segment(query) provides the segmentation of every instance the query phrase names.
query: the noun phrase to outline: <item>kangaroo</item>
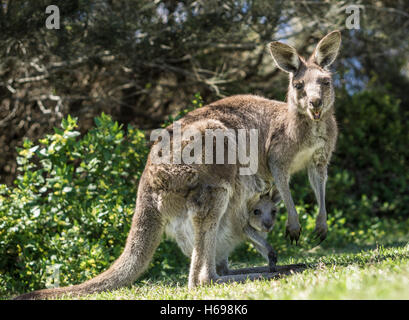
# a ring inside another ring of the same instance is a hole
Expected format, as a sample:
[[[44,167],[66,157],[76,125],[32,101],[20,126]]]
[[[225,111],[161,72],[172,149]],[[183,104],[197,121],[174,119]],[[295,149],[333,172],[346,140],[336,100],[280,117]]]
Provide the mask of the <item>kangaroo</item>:
[[[45,299],[68,293],[79,295],[115,289],[132,284],[148,266],[165,230],[167,225],[180,221],[191,220],[193,240],[188,284],[189,288],[214,283],[275,278],[277,274],[254,268],[238,274],[217,274],[217,241],[227,241],[226,226],[231,223],[231,217],[242,212],[256,195],[265,193],[275,185],[287,209],[286,234],[290,236],[291,242],[298,241],[301,229],[289,186],[290,177],[295,172],[307,168],[310,182],[319,206],[315,230],[321,241],[325,239],[327,231],[325,200],[325,187],[327,176],[327,167],[336,144],[337,128],[334,113],[334,92],[331,73],[328,69],[335,59],[339,50],[341,39],[340,31],[334,31],[322,38],[308,59],[302,58],[292,46],[278,42],[269,43],[270,54],[278,67],[289,74],[288,102],[282,102],[251,95],[239,95],[225,98],[190,112],[177,122],[183,131],[193,127],[204,135],[206,130],[211,129],[227,132],[231,129],[258,130],[257,149],[257,172],[250,175],[240,174],[240,164],[227,162],[214,164],[180,163],[154,163],[154,145],[149,153],[146,165],[139,182],[135,211],[130,231],[123,252],[108,270],[81,284],[69,287],[41,290],[22,295],[16,299]],[[169,133],[173,132],[174,123],[166,128]],[[226,155],[229,148],[225,142],[224,149]],[[171,141],[176,140],[172,134]],[[250,147],[247,139],[246,146]]]
[[[248,221],[242,229],[245,236],[245,240],[249,240],[260,254],[268,261],[268,269],[263,272],[275,272],[278,270],[276,266],[277,260],[277,253],[268,242],[266,239],[268,234],[274,226],[277,212],[277,203],[281,200],[278,193],[276,193],[275,197],[271,199],[269,195],[263,195],[254,207],[248,210],[247,217]],[[217,270],[220,275],[234,274],[238,274],[254,272],[254,269],[250,271],[242,269],[234,270],[229,269],[228,264],[228,258],[223,259],[217,266]]]
[[[229,212],[230,216],[226,216],[225,220],[220,222],[219,229],[219,233],[224,235],[218,237],[216,241],[216,266],[218,274],[222,275],[235,274],[241,274],[243,269],[239,270],[230,270],[228,266],[228,258],[231,252],[240,244],[248,240],[254,245],[256,249],[268,262],[268,268],[261,268],[267,272],[276,272],[277,254],[266,240],[267,234],[273,229],[277,209],[276,206],[281,200],[277,190],[276,192],[263,195],[256,195],[241,212]],[[165,232],[168,237],[176,241],[176,242],[186,256],[190,257],[193,251],[194,241],[194,236],[193,226],[190,219],[176,220],[166,226]]]
[[[278,203],[281,199],[278,193],[275,198],[271,199],[266,195],[262,197],[253,210],[249,210],[248,214],[249,216],[249,222],[244,228],[244,233],[260,254],[267,260],[270,273],[271,272],[276,272],[277,254],[266,239],[268,234],[273,228],[275,223]]]

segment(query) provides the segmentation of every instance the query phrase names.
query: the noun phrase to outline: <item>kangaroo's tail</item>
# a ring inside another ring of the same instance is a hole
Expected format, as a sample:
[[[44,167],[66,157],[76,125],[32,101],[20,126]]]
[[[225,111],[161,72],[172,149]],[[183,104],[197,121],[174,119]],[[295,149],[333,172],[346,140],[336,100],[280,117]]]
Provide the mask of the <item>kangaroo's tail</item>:
[[[76,296],[83,294],[87,294],[116,289],[122,287],[130,285],[146,270],[161,239],[163,231],[163,220],[160,214],[152,204],[151,193],[141,189],[142,182],[138,191],[138,198],[136,207],[132,222],[132,226],[129,233],[124,250],[120,257],[116,260],[110,268],[101,274],[81,284],[67,287],[39,290],[24,294],[14,298],[18,300],[44,299],[55,298],[62,295],[68,294]]]

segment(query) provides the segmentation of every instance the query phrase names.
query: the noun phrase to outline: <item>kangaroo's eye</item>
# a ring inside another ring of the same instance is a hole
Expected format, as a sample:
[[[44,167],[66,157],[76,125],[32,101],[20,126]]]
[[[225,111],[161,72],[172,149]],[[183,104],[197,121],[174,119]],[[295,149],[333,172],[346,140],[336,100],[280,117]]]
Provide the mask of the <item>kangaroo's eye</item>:
[[[298,90],[301,90],[304,86],[304,82],[300,81],[301,82],[294,83],[294,87]]]
[[[331,81],[327,79],[326,79],[322,81],[323,85],[328,86],[331,84]]]
[[[254,215],[260,215],[261,213],[261,211],[259,209],[255,209],[254,211]]]

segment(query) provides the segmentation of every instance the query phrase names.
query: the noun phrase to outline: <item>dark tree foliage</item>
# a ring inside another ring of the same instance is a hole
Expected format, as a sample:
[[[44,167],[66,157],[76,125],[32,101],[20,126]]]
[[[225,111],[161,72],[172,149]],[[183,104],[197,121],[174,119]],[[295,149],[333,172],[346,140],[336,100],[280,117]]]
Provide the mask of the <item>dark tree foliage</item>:
[[[63,117],[70,114],[79,118],[80,130],[83,134],[93,125],[92,119],[103,111],[111,115],[121,123],[131,123],[141,129],[152,129],[160,126],[169,114],[175,114],[186,106],[196,92],[200,92],[206,103],[221,97],[238,93],[254,93],[277,99],[285,99],[286,75],[276,69],[266,49],[267,42],[274,40],[287,41],[295,46],[301,54],[309,55],[317,41],[328,31],[341,29],[343,37],[342,51],[335,67],[338,91],[347,91],[344,97],[366,89],[369,82],[372,88],[379,88],[400,100],[399,111],[403,115],[409,106],[408,81],[409,5],[407,1],[353,1],[357,5],[361,5],[361,29],[349,30],[345,27],[347,1],[273,1],[269,0],[247,1],[170,1],[128,0],[24,1],[2,0],[0,10],[0,147],[3,155],[0,159],[0,181],[10,185],[16,176],[16,147],[21,146],[25,137],[33,140],[43,136],[60,123]],[[61,29],[51,31],[45,27],[46,7],[53,4],[60,8]],[[344,101],[337,99],[341,108]]]

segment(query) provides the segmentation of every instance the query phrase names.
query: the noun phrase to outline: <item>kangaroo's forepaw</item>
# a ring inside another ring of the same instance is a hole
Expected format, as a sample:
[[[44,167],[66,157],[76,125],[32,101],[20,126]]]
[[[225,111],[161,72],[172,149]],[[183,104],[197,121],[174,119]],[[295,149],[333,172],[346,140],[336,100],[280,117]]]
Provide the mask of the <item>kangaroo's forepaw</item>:
[[[314,240],[318,239],[321,241],[317,244],[319,245],[322,241],[324,241],[327,235],[328,227],[326,222],[324,223],[317,223],[315,228],[314,233],[315,235]]]
[[[294,239],[297,245],[300,237],[301,231],[301,226],[298,221],[297,223],[289,224],[286,225],[286,231],[285,235],[286,239],[289,235],[290,239],[292,245],[293,243]]]

